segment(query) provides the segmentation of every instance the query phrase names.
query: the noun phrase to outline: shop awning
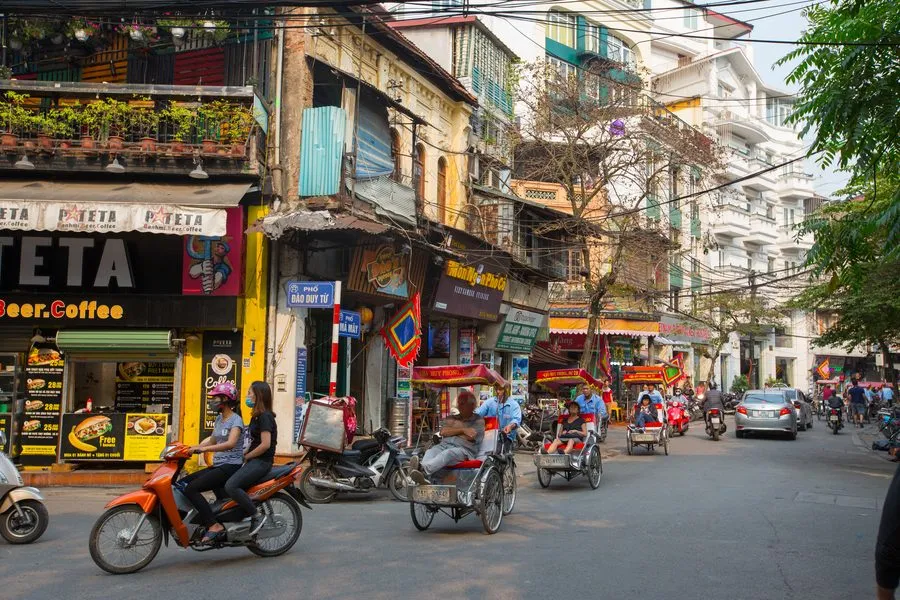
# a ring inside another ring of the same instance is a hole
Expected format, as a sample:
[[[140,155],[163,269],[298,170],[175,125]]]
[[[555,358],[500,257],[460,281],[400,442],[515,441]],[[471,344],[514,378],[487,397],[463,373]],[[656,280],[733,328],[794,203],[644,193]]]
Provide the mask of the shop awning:
[[[75,232],[98,232],[109,233],[129,231],[177,235],[221,236],[226,234],[227,215],[224,208],[237,206],[252,185],[248,183],[218,183],[214,184],[121,182],[113,184],[92,182],[0,179],[0,229]]]
[[[61,352],[88,353],[129,353],[138,352],[161,353],[174,353],[172,330],[142,330],[138,329],[124,330],[60,330],[56,336],[56,344]]]
[[[686,345],[690,348],[690,343],[682,342],[676,342],[669,339],[663,336],[655,336],[653,341],[654,345],[667,345],[671,346]]]
[[[601,318],[598,325],[599,333],[608,335],[639,336],[657,336],[659,332],[659,321],[644,321],[610,318]],[[566,333],[571,334],[575,333],[586,335],[588,327],[589,318],[581,317],[555,317],[551,316],[549,320],[550,333]]]

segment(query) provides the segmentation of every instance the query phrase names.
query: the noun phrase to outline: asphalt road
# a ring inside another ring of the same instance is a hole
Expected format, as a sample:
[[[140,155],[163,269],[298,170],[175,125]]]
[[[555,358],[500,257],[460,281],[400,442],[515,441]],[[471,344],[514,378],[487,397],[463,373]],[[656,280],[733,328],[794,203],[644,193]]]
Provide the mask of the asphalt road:
[[[515,512],[504,519],[499,533],[487,537],[475,515],[457,523],[439,515],[429,531],[417,532],[411,523],[408,506],[381,496],[350,498],[304,512],[304,529],[299,542],[289,554],[275,559],[259,559],[242,548],[202,553],[165,547],[146,570],[130,576],[107,576],[92,563],[87,550],[88,533],[104,502],[123,490],[58,488],[46,490],[52,522],[45,536],[32,546],[12,547],[0,542],[0,599],[213,598],[217,600],[287,598],[539,598],[727,598],[731,600],[770,598],[873,598],[873,552],[881,504],[895,467],[867,451],[850,428],[833,437],[819,422],[813,431],[800,433],[797,441],[734,438],[733,427],[719,443],[710,441],[696,428],[671,443],[670,456],[624,455],[624,430],[614,428],[606,445],[614,456],[606,460],[600,489],[592,491],[583,478],[569,483],[555,479],[548,490],[538,488],[529,456],[520,456],[520,492]]]

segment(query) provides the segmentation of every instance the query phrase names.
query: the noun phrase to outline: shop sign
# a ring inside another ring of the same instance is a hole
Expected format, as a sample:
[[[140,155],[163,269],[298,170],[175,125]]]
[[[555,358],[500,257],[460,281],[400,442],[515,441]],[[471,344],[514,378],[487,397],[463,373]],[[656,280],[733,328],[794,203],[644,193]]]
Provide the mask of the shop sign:
[[[34,345],[29,352],[25,368],[26,388],[23,420],[21,431],[22,460],[25,465],[42,465],[51,464],[56,461],[57,447],[60,431],[60,420],[64,365],[64,360],[59,351],[49,345]]]
[[[510,383],[511,389],[510,398],[515,400],[521,405],[525,405],[528,398],[529,355],[514,355],[512,358],[511,379]]]
[[[299,435],[304,413],[306,396],[306,386],[307,364],[308,350],[304,347],[298,347],[296,357],[295,388],[294,431],[293,440],[297,440]]]
[[[511,308],[507,314],[499,334],[495,349],[530,353],[533,347],[545,315],[516,308]]]
[[[711,330],[707,327],[697,324],[693,324],[689,322],[663,315],[659,324],[659,334],[673,341],[688,343],[708,343],[712,335]]]
[[[334,282],[289,281],[287,284],[287,306],[291,308],[331,308],[334,304]]]
[[[359,292],[390,297],[409,298],[412,289],[421,289],[424,277],[425,265],[425,254],[420,252],[411,254],[399,251],[394,244],[380,244],[372,246],[360,246],[355,248],[347,284],[348,289]]]
[[[448,258],[437,289],[434,305],[434,311],[465,317],[495,322],[499,317],[499,310],[507,284],[507,268],[486,262],[475,262],[470,264]]]
[[[361,314],[357,312],[346,310],[340,310],[339,332],[339,336],[359,339],[361,335]]]
[[[60,443],[60,460],[98,460],[157,461],[166,444],[166,435],[168,428],[168,415],[155,413],[117,413],[105,414],[74,413],[62,415],[62,433]]]
[[[213,237],[194,235],[185,238],[184,255],[182,261],[182,293],[188,295],[204,295],[237,296],[241,295],[243,244],[243,210],[239,207],[227,208],[227,229],[225,235]]]
[[[582,333],[550,333],[550,346],[556,351],[583,351],[586,339],[586,334]]]
[[[458,365],[467,365],[472,364],[474,358],[475,330],[466,328],[459,331]]]
[[[241,388],[241,377],[240,360],[242,353],[242,336],[241,332],[223,331],[203,331],[202,356],[204,366],[201,388],[201,412],[202,422],[200,439],[207,437],[212,431],[217,414],[215,409],[208,401],[208,393],[218,384],[228,382],[232,383],[239,392]]]
[[[141,412],[146,411],[148,405],[159,405],[164,412],[171,412],[174,392],[174,362],[123,362],[117,364],[116,377],[116,385],[115,408],[117,412],[126,412],[130,411]]]
[[[396,397],[402,399],[409,400],[412,395],[411,377],[413,368],[411,364],[406,366],[400,365],[398,362],[397,366],[396,377]]]

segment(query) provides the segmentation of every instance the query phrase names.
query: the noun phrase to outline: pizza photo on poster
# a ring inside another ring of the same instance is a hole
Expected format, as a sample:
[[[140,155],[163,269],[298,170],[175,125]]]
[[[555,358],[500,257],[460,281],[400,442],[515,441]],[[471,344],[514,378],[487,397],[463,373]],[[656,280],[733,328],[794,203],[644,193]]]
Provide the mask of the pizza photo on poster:
[[[241,373],[242,337],[241,332],[223,331],[207,331],[203,333],[202,356],[203,361],[202,396],[203,400],[201,412],[202,423],[200,440],[211,434],[218,413],[209,401],[208,394],[218,384],[228,382],[232,383],[238,391],[241,387],[240,374]]]

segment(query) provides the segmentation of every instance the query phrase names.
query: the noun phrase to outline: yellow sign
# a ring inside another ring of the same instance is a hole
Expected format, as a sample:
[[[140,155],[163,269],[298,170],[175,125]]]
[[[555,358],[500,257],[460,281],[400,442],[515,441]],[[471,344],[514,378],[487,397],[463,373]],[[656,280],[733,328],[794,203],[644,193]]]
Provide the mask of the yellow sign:
[[[142,413],[140,414],[126,414],[126,423],[124,449],[124,461],[152,461],[159,460],[160,455],[166,444],[166,434],[168,427],[168,414],[150,414]]]

